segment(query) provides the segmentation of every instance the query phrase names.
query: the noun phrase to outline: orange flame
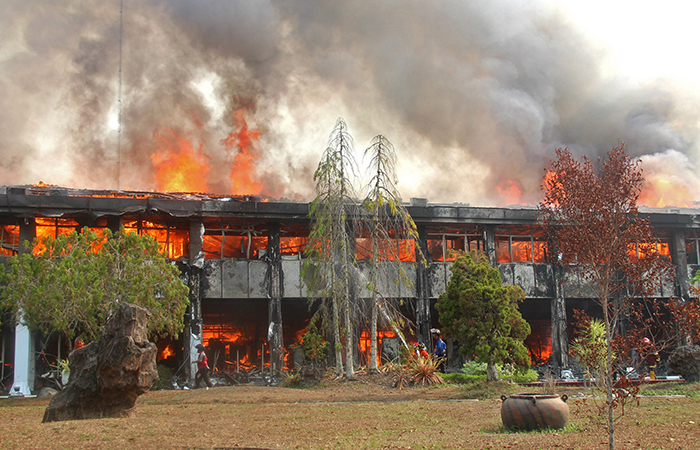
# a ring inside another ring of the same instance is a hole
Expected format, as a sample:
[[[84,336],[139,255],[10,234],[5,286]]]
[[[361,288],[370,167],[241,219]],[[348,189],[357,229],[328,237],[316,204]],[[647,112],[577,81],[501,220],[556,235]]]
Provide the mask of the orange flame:
[[[694,207],[694,202],[693,197],[688,186],[684,183],[671,177],[666,177],[659,175],[647,175],[639,199],[639,204],[655,208],[660,208],[669,206],[684,207]]]
[[[304,249],[308,241],[308,237],[284,237],[284,236],[280,238],[280,253],[283,255],[295,255],[301,253]]]
[[[175,134],[170,128],[163,133],[156,133],[155,137],[159,144],[157,151],[150,157],[157,169],[156,177],[157,190],[169,192],[207,192],[206,176],[210,169],[205,156],[201,152],[201,144],[199,150],[195,150],[188,140]]]
[[[370,356],[371,344],[370,335],[369,331],[363,330],[359,339],[360,354],[361,352],[364,356],[366,361],[369,361]],[[381,365],[381,357],[379,349],[381,349],[382,341],[385,338],[391,338],[396,337],[396,332],[389,330],[378,330],[377,333],[377,365]]]
[[[529,350],[531,362],[532,365],[542,365],[547,363],[552,354],[551,333],[551,326],[549,326],[549,321],[543,320],[528,320],[531,327],[531,334],[526,338],[525,343]]]
[[[230,176],[232,185],[231,190],[232,194],[261,194],[263,185],[256,180],[254,173],[254,162],[257,156],[254,144],[259,138],[261,131],[254,129],[249,131],[244,115],[244,110],[240,109],[234,113],[235,122],[238,126],[238,130],[230,133],[222,142],[228,150],[237,146],[238,152],[234,158]]]
[[[157,358],[157,360],[164,360],[170,357],[175,355],[175,351],[174,350],[172,344],[168,343],[163,349],[159,351]]]
[[[514,180],[504,180],[496,186],[496,190],[503,199],[505,200],[506,204],[518,204],[520,203],[523,192],[522,188],[518,182]]]

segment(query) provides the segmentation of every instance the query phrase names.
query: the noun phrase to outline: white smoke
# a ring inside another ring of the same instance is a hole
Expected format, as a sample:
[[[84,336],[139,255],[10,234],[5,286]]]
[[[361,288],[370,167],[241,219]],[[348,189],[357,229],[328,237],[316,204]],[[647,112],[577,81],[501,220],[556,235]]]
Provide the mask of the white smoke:
[[[698,99],[666,82],[643,86],[602,72],[605,50],[592,44],[552,2],[426,1],[379,1],[345,2],[294,0],[249,2],[218,0],[155,0],[149,3],[123,1],[121,151],[115,126],[118,108],[120,0],[48,4],[37,1],[10,0],[0,21],[0,128],[0,174],[5,184],[49,183],[92,188],[155,189],[151,156],[158,146],[154,134],[169,128],[208,155],[208,190],[228,194],[231,155],[221,141],[236,127],[232,112],[244,108],[249,128],[259,130],[257,174],[269,195],[297,199],[313,197],[312,175],[337,116],[345,117],[360,153],[375,134],[384,134],[396,147],[399,161],[399,187],[404,197],[427,197],[432,201],[496,205],[537,202],[543,169],[557,147],[569,147],[577,154],[596,158],[625,140],[629,153],[655,164],[655,154],[684,156],[686,171],[654,165],[654,176],[673,175],[688,186],[692,198],[700,197],[697,185],[685,179],[693,175],[698,149]]]

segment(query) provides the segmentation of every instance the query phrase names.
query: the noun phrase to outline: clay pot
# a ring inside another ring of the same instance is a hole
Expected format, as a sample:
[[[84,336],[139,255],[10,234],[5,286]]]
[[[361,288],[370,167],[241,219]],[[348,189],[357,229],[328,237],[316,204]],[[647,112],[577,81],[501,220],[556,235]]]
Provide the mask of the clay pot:
[[[560,397],[556,395],[522,394],[518,394],[507,397],[504,395],[500,396],[502,400],[501,415],[503,423],[506,428],[518,428],[524,430],[531,430],[548,428],[557,429],[564,428],[568,425],[569,419],[569,408],[565,401],[569,398],[565,395]]]

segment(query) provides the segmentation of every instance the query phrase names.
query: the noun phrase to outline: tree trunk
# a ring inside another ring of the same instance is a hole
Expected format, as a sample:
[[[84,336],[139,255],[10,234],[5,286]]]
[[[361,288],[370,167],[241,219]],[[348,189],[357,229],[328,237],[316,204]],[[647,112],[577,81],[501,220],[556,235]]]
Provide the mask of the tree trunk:
[[[341,377],[343,374],[341,346],[340,334],[339,329],[340,325],[339,320],[339,307],[337,299],[333,299],[332,303],[333,315],[332,322],[333,320],[333,337],[334,341],[333,343],[335,355],[336,377]]]
[[[370,332],[370,353],[368,365],[370,374],[374,374],[378,373],[377,358],[378,351],[377,344],[377,326],[378,316],[377,295],[375,291],[371,300]]]
[[[489,381],[498,381],[499,379],[496,365],[494,363],[490,362],[488,363],[487,364],[487,376],[486,380]]]
[[[351,379],[354,378],[354,358],[353,327],[353,322],[351,316],[352,308],[349,296],[349,293],[346,289],[345,308],[345,312],[346,346],[346,365],[345,370],[347,379]]]
[[[553,269],[554,273],[555,295],[551,302],[551,332],[552,352],[556,366],[560,368],[567,368],[569,364],[568,357],[569,352],[567,328],[566,305],[566,301],[564,297],[563,280],[564,279],[563,268],[556,264]]]
[[[603,297],[602,302],[606,333],[607,354],[606,363],[606,372],[604,375],[606,389],[607,413],[607,423],[609,442],[609,449],[614,450],[615,446],[614,441],[614,419],[613,396],[612,349],[612,333],[613,331],[610,324],[609,303],[606,297]]]

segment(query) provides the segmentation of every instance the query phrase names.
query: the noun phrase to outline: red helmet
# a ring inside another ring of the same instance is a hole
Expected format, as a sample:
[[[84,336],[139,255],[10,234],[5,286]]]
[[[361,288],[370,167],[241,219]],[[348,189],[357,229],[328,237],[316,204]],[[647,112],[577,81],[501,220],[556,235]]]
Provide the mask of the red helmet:
[[[645,337],[644,337],[642,341],[645,344],[650,344],[651,342],[649,338]]]

